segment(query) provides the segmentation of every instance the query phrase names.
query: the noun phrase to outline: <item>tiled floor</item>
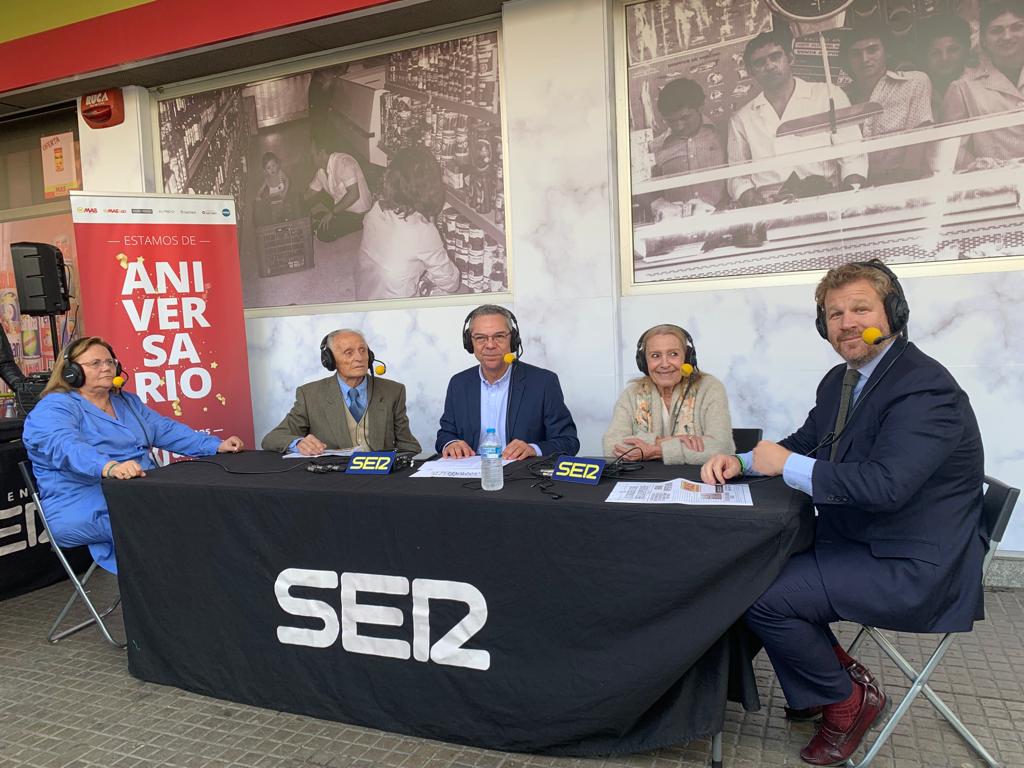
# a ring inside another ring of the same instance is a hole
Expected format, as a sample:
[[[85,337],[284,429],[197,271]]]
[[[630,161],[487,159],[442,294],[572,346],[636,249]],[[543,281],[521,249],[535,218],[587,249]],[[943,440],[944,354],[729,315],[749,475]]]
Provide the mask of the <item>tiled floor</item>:
[[[552,758],[468,748],[235,704],[135,680],[127,672],[125,654],[105,643],[93,628],[51,646],[44,635],[70,588],[65,583],[0,604],[0,767],[62,768],[158,766],[274,768],[328,767],[489,768],[629,766],[633,768],[668,768],[709,765],[709,743],[704,741],[649,753],[603,759]],[[934,686],[1004,766],[1024,765],[1024,591],[1006,590],[987,593],[988,619],[953,644],[933,680]],[[731,768],[802,765],[796,753],[812,733],[809,725],[791,725],[782,718],[783,699],[763,654],[757,664],[765,708],[752,714],[730,704],[724,738],[725,765]],[[916,703],[874,765],[907,767],[920,766],[960,768],[982,764],[955,733],[923,700]],[[880,677],[887,692],[899,695],[906,687],[903,675],[873,648],[866,647],[857,655]],[[915,662],[923,657],[930,637],[900,635],[896,641]],[[114,592],[114,580],[105,574],[97,578],[98,601]],[[851,640],[851,627],[843,625],[840,639]],[[120,629],[120,611],[114,614],[113,628]]]

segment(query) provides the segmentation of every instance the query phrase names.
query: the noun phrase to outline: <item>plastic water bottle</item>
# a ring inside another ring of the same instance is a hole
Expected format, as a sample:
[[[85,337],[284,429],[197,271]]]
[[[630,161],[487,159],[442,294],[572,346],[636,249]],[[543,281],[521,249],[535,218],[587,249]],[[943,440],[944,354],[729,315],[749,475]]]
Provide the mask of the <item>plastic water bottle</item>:
[[[484,438],[480,445],[479,453],[481,458],[481,486],[484,491],[496,491],[503,489],[503,467],[501,453],[502,449],[495,428],[488,428]]]

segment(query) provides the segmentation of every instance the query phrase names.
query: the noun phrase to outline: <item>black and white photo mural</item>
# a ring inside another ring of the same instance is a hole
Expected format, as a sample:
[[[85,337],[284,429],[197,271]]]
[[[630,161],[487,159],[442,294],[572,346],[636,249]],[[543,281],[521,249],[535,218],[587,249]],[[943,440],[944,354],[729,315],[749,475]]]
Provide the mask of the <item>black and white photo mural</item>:
[[[852,260],[879,258],[888,263],[936,262],[1024,255],[1024,72],[1024,1],[874,0],[815,2],[804,0],[651,0],[621,5],[620,32],[620,174],[629,199],[629,218],[623,227],[623,273],[625,285],[822,270]]]

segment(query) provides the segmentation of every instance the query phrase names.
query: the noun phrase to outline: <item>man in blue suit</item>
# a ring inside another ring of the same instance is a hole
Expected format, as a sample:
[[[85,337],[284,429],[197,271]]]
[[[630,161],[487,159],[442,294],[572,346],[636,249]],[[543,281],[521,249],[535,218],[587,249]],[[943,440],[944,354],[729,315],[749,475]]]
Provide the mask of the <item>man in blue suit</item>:
[[[843,619],[899,631],[920,632],[968,631],[983,616],[982,563],[987,544],[981,531],[983,452],[978,426],[967,396],[946,369],[903,338],[910,310],[895,275],[879,261],[848,264],[829,271],[816,289],[817,329],[846,361],[825,375],[817,390],[816,402],[802,428],[778,443],[761,441],[753,452],[739,456],[716,455],[701,468],[705,482],[721,482],[741,474],[782,475],[788,485],[811,495],[818,512],[814,548],[790,559],[778,578],[747,612],[746,621],[763,642],[790,706],[786,711],[790,719],[823,719],[801,755],[805,763],[838,766],[854,753],[866,732],[885,708],[886,698],[870,672],[841,649],[828,623]]]
[[[463,327],[463,346],[479,360],[479,365],[458,373],[450,379],[435,448],[444,458],[461,458],[475,455],[483,430],[494,427],[504,448],[502,457],[513,460],[558,453],[575,455],[580,446],[573,420],[565,404],[557,375],[550,371],[520,362],[522,348],[518,323],[511,311],[496,305],[481,305],[468,314]]]

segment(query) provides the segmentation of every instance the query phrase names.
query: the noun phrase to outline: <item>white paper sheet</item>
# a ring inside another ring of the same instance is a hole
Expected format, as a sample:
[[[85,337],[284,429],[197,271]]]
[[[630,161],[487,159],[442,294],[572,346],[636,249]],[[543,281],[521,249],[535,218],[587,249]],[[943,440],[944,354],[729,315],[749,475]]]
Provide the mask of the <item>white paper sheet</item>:
[[[481,477],[481,457],[477,455],[471,457],[455,459],[439,459],[423,463],[411,477],[418,477],[477,478]],[[509,464],[512,460],[502,459],[503,466]]]
[[[308,459],[320,457],[327,457],[331,456],[340,457],[346,457],[351,455],[358,450],[365,450],[364,448],[359,447],[347,449],[329,449],[317,454],[308,455],[297,452],[291,452],[283,455],[283,459],[291,459],[295,458]]]
[[[742,484],[712,485],[681,479],[660,482],[617,482],[607,498],[606,502],[649,504],[664,504],[753,506],[748,485]]]

